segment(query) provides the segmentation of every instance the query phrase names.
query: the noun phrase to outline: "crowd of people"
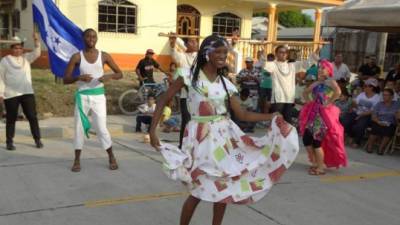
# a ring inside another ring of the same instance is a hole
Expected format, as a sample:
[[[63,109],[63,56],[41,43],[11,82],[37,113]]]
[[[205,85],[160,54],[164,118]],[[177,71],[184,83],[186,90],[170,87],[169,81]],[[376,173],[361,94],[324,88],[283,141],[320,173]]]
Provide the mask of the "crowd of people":
[[[196,38],[179,39],[172,35],[169,42],[173,60],[168,71],[164,71],[153,57],[155,53],[152,49],[147,50],[145,58],[138,63],[136,72],[141,85],[155,82],[152,72],[156,69],[168,74],[169,88],[157,102],[154,95],[149,95],[146,102],[139,106],[139,114],[136,118],[136,132],[142,132],[142,124],[147,125],[146,131],[149,135],[151,145],[161,153],[165,161],[164,170],[170,178],[180,181],[190,189],[190,195],[182,207],[181,224],[188,225],[200,200],[213,202],[213,224],[221,224],[227,204],[249,204],[262,199],[294,161],[299,151],[298,130],[310,159],[309,175],[325,175],[325,169],[331,167],[337,168],[348,165],[345,147],[345,135],[352,147],[359,147],[366,138],[366,152],[373,153],[376,142],[380,140],[377,152],[381,156],[396,131],[400,108],[398,97],[400,93],[400,65],[389,73],[385,79],[380,79],[381,72],[374,57],[368,57],[358,71],[358,78],[354,79],[341,54],[336,55],[333,62],[318,57],[318,52],[312,53],[307,60],[288,59],[289,49],[282,45],[275,48],[274,54],[264,55],[263,51],[259,52],[256,60],[250,57],[245,59],[245,67],[236,75],[232,76],[226,58],[234,45],[218,35],[206,37],[199,48]],[[81,169],[80,158],[85,138],[92,126],[90,116],[101,146],[108,154],[110,171],[119,168],[112,149],[112,140],[106,124],[107,113],[104,83],[122,78],[122,72],[109,54],[96,48],[97,34],[92,28],[83,32],[85,48],[72,56],[66,69],[63,81],[66,85],[76,83],[75,104],[75,129],[74,142],[75,158],[71,170],[78,173]],[[37,120],[35,102],[31,81],[30,64],[41,54],[38,34],[34,34],[35,50],[30,53],[22,54],[23,41],[11,45],[12,54],[0,60],[0,101],[4,101],[7,113],[6,124],[7,150],[16,150],[13,141],[18,110],[20,104],[30,124],[33,138],[37,147],[42,148],[39,125]],[[179,146],[159,142],[157,131],[160,126],[164,132],[180,132]],[[172,114],[173,100],[180,97],[180,118]],[[256,126],[265,127],[264,137],[250,137]],[[104,65],[109,66],[113,72],[104,75]],[[73,71],[78,67],[81,74],[74,76]]]

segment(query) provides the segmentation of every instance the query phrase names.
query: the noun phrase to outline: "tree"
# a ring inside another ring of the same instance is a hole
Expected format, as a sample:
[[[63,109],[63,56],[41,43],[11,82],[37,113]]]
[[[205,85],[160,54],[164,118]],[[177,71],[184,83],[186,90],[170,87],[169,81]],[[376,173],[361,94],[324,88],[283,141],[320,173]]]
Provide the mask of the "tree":
[[[306,14],[304,14],[299,10],[295,10],[297,11],[290,11],[280,12],[278,15],[278,20],[280,25],[290,28],[291,27],[312,27],[314,26],[314,22],[310,16]],[[268,17],[267,13],[263,12],[259,12],[261,13],[256,13],[252,16],[258,17],[256,16],[267,17]]]
[[[314,23],[310,16],[302,13],[299,9],[298,11],[290,11],[280,12],[278,15],[278,20],[280,25],[287,27],[313,27],[314,25]]]

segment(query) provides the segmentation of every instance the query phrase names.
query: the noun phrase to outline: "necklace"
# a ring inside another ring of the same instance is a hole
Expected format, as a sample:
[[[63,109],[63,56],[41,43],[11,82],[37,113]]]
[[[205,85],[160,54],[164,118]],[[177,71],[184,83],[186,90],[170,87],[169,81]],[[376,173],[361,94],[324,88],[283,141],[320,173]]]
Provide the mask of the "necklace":
[[[279,73],[285,76],[288,76],[291,72],[290,67],[288,67],[288,72],[286,73],[284,72],[280,64],[279,65],[276,61],[274,62],[278,69]],[[285,62],[284,62],[285,64],[287,63]]]

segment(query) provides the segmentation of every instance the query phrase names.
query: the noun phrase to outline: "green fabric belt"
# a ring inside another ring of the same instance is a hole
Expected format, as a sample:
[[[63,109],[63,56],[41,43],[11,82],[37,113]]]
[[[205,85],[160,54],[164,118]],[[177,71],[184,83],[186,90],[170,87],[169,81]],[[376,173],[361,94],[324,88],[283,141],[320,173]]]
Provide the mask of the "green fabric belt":
[[[200,123],[215,122],[219,121],[225,118],[225,115],[213,115],[211,116],[192,116],[191,119],[195,121]]]
[[[85,114],[83,110],[82,103],[81,95],[103,95],[105,94],[105,90],[104,87],[98,87],[100,88],[89,89],[78,91],[75,94],[75,104],[77,105],[79,112],[80,117],[84,131],[85,134],[88,139],[89,137],[89,131],[91,127],[90,121],[89,120],[86,114]]]

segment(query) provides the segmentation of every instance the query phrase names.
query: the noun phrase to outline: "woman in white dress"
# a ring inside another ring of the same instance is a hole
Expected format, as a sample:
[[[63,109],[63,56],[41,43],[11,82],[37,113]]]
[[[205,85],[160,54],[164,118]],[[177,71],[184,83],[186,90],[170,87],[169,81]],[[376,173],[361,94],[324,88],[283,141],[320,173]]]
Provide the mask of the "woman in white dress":
[[[179,77],[172,85],[157,105],[150,130],[151,143],[164,157],[164,170],[170,178],[183,182],[189,188],[190,195],[183,205],[180,224],[185,225],[189,224],[196,207],[201,200],[214,203],[213,225],[221,224],[227,204],[249,204],[257,201],[264,197],[271,187],[294,161],[299,149],[296,129],[284,121],[282,117],[271,114],[262,114],[244,111],[241,107],[237,94],[237,89],[229,80],[223,77],[221,70],[225,65],[228,52],[228,42],[222,37],[214,35],[206,38],[201,45],[198,56],[191,69],[184,69],[178,70]],[[188,108],[191,115],[191,120],[186,127],[181,149],[169,144],[160,143],[155,131],[165,105],[179,92],[181,88],[188,88]],[[272,120],[272,124],[263,138],[256,138],[246,135],[227,115],[230,107],[237,118],[243,121],[254,122]]]

